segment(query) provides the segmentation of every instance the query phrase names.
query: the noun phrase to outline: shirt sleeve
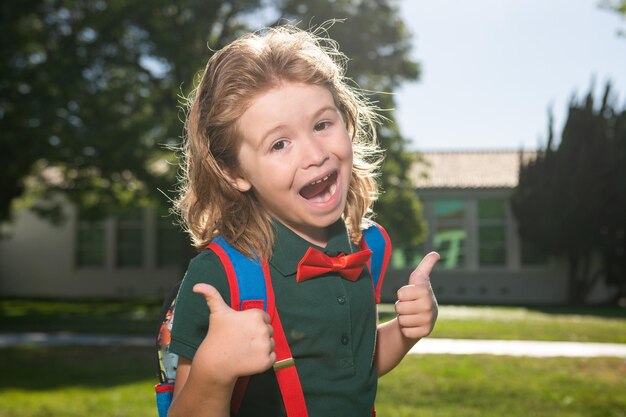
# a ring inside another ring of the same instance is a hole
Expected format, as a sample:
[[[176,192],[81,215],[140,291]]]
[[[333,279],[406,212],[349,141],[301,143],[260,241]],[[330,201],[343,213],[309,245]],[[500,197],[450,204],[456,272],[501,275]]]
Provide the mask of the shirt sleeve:
[[[218,290],[227,303],[230,299],[230,292],[226,274],[220,260],[212,250],[205,250],[192,259],[186,272],[176,299],[171,335],[171,340],[169,348],[171,352],[192,360],[199,346],[207,334],[209,323],[209,309],[203,296],[193,292],[194,285],[198,283],[206,283],[212,285]]]

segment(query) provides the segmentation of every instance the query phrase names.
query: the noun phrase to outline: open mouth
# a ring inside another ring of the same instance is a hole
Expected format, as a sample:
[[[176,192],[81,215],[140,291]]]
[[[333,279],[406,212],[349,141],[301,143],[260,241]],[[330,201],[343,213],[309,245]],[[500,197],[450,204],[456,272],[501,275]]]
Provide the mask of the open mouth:
[[[303,187],[299,192],[302,197],[313,202],[326,202],[333,196],[337,188],[337,172],[333,172]]]

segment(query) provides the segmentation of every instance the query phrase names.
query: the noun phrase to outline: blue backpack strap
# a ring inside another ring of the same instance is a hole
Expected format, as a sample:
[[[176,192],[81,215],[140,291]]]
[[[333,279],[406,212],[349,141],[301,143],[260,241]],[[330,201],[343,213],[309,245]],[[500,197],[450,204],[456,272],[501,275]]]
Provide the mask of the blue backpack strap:
[[[363,249],[368,248],[373,252],[369,264],[370,272],[372,276],[375,293],[376,303],[380,303],[380,296],[382,285],[387,267],[391,256],[392,248],[390,239],[385,229],[373,221],[363,232],[363,236],[359,246]]]
[[[274,307],[269,305],[262,261],[256,257],[251,259],[230,245],[223,237],[219,236],[210,243],[209,248],[217,254],[225,269],[231,293],[231,308],[238,310],[244,310],[256,308],[270,313]],[[250,377],[243,377],[238,379],[233,391],[231,402],[231,411],[235,413],[239,411]]]
[[[225,268],[231,292],[231,308],[238,310],[245,310],[251,308],[257,308],[268,312],[266,283],[264,278],[262,262],[256,257],[253,259],[246,256],[227,242],[223,237],[219,236],[208,246],[217,254]],[[232,293],[238,293],[238,300],[233,299]]]
[[[256,308],[266,311],[271,316],[271,324],[274,331],[276,361],[274,369],[288,417],[307,417],[308,415],[300,381],[286,336],[276,310],[268,263],[257,258],[253,259],[246,257],[222,238],[218,237],[211,243],[210,248],[216,252],[225,267],[231,290],[231,300],[234,288],[239,292],[240,310]],[[237,380],[231,399],[231,411],[237,413],[243,401],[248,382],[250,377],[242,377]]]
[[[223,237],[219,236],[213,240],[207,248],[215,252],[224,267],[229,285],[231,295],[230,306],[236,310],[244,310],[252,308],[262,309],[267,312],[273,310],[273,306],[269,306],[262,262],[258,258],[252,259],[245,256],[226,241]],[[174,314],[176,299],[176,293],[168,295],[165,304],[161,314],[162,318],[157,340],[157,347],[159,366],[159,375],[160,383],[155,386],[157,409],[160,417],[166,417],[173,398],[173,390],[175,382],[178,355],[169,352],[170,335]],[[233,393],[232,406],[233,411],[237,411],[243,398],[247,383],[247,378],[240,378]]]

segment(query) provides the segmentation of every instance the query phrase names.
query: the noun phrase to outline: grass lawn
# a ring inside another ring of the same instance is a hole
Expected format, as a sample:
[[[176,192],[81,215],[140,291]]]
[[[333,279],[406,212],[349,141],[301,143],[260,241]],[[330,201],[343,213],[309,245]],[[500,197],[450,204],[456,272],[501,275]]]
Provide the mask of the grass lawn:
[[[72,347],[68,348],[21,347],[0,349],[0,366],[5,376],[0,382],[0,417],[127,417],[156,416],[152,388],[156,380],[156,362],[154,349],[145,348],[116,348]]]
[[[594,342],[615,343],[626,343],[626,309],[617,307],[613,308],[595,307],[568,308],[550,307],[540,309],[521,307],[479,307],[457,306],[440,306],[438,319],[432,337],[438,338],[525,340]],[[381,317],[389,317],[394,309],[392,305],[381,306]]]
[[[378,415],[383,417],[422,416],[445,417],[535,416],[580,417],[626,417],[626,360],[613,358],[520,358],[501,356],[464,356],[427,355],[406,357],[396,370],[381,379],[377,403]],[[0,369],[5,377],[0,380],[0,417],[156,417],[152,385],[156,382],[154,349],[130,347],[12,347],[0,349]],[[558,340],[626,343],[626,310],[617,308],[537,309],[515,307],[476,307],[442,306],[433,337],[504,339]],[[130,301],[85,301],[63,302],[16,300],[0,300],[0,318],[3,332],[48,331],[154,335],[160,303],[156,300]],[[380,306],[383,317],[393,317],[393,306]]]
[[[38,300],[0,300],[0,320],[2,320],[2,332],[67,332],[117,334],[154,334],[157,330],[157,318],[162,303],[158,300],[131,300],[125,301],[93,300],[60,301]]]
[[[626,316],[622,316],[626,309],[607,310],[603,309],[587,309],[567,310],[554,308],[541,310],[510,307],[497,308],[443,307],[432,337],[491,339],[565,341],[590,342],[626,343]],[[614,316],[607,316],[610,312],[614,312]]]
[[[580,417],[626,417],[626,361],[622,359],[601,358],[593,359],[566,359],[554,358],[536,359],[495,356],[463,356],[427,355],[408,357],[391,373],[381,379],[377,403],[378,415],[382,417],[407,417],[422,416],[445,417],[535,416]],[[154,350],[146,348],[21,347],[0,349],[0,368],[5,376],[0,382],[0,417],[156,417],[152,388],[155,381]]]
[[[380,380],[377,408],[380,416],[389,417],[408,417],[421,416],[444,417],[544,417],[552,416],[565,417],[626,417],[626,361],[622,359],[582,359],[548,358],[537,359],[478,355],[474,356],[462,356],[428,355],[424,356],[409,356],[391,373]]]

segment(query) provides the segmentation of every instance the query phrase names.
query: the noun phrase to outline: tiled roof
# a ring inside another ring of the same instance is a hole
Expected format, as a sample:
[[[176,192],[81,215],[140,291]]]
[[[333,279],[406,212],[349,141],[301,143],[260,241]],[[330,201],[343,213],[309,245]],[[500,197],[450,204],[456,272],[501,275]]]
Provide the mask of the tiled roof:
[[[450,188],[458,189],[493,188],[513,188],[517,185],[520,165],[520,151],[441,151],[439,152],[420,152],[423,162],[414,164],[410,174],[417,189]],[[521,156],[524,163],[536,156],[536,151],[524,151]]]

